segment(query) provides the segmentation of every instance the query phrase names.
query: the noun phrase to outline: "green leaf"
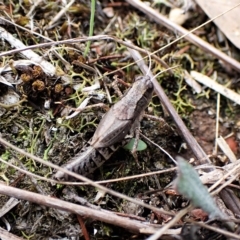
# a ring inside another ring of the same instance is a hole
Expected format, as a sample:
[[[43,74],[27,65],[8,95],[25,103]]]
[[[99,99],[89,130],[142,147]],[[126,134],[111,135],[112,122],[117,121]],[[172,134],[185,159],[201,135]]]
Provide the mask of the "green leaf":
[[[146,149],[147,147],[146,143],[139,139],[138,142],[137,148],[136,151],[142,151]],[[135,142],[135,138],[133,138],[123,147],[128,150],[133,150],[134,142]]]
[[[214,200],[208,191],[208,189],[204,186],[199,178],[197,171],[186,161],[182,158],[181,157],[177,157],[178,165],[178,176],[176,180],[176,185],[177,191],[185,197],[189,199],[195,207],[201,207],[204,211],[208,213],[210,218],[219,218],[221,219],[225,217],[224,215],[219,209],[214,201]]]
[[[10,152],[6,150],[1,156],[2,159],[6,161],[9,160],[10,156]]]

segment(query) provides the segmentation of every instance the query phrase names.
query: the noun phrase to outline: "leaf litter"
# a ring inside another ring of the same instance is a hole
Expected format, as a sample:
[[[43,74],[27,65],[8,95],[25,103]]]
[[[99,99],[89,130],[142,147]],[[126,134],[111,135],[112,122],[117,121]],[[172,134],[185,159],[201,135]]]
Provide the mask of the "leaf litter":
[[[26,151],[58,165],[62,165],[77,153],[91,137],[105,110],[100,106],[87,109],[71,118],[67,118],[88,98],[90,93],[82,90],[88,88],[96,95],[107,95],[106,88],[113,104],[119,98],[111,86],[115,73],[124,84],[117,83],[121,91],[126,91],[127,87],[140,72],[136,65],[121,69],[134,61],[125,46],[113,41],[96,40],[90,44],[90,50],[87,56],[83,55],[86,42],[57,45],[30,50],[21,52],[0,57],[0,107],[2,111],[0,129],[1,137]],[[220,103],[220,119],[216,119],[216,92],[203,85],[200,93],[185,83],[186,72],[196,71],[215,80],[219,84],[238,93],[239,89],[238,73],[210,54],[183,39],[155,55],[160,58],[169,66],[179,65],[172,75],[166,72],[157,78],[178,113],[206,152],[214,165],[220,168],[228,165],[228,160],[222,151],[213,154],[215,139],[215,126],[217,120],[220,126],[218,136],[227,137],[231,132],[238,144],[239,139],[238,128],[239,110],[238,106],[223,96]],[[66,7],[63,15],[57,15],[62,6],[54,2],[38,2],[32,6],[27,0],[20,4],[16,1],[1,5],[1,30],[2,38],[1,53],[10,51],[13,45],[18,48],[46,42],[73,38],[88,35],[89,25],[90,2],[79,2],[71,1],[71,7]],[[167,29],[152,21],[144,14],[132,7],[126,2],[117,2],[104,1],[97,3],[94,26],[94,35],[108,34],[124,40],[128,39],[142,49],[153,52],[175,40],[178,34]],[[73,214],[22,200],[5,215],[5,226],[7,221],[11,227],[10,232],[16,237],[38,239],[79,239],[87,236]],[[119,182],[107,186],[119,192],[175,214],[188,204],[188,200],[177,194],[166,194],[164,188],[176,178],[176,172],[166,173]],[[147,149],[138,153],[139,167],[128,151],[121,149],[90,178],[96,180],[107,180],[167,169],[175,166],[164,153],[154,146],[148,143]],[[167,151],[174,157],[180,155],[189,160],[194,156],[185,143],[174,123],[155,94],[146,112],[156,117],[164,117],[165,122],[143,119],[141,129],[144,134]],[[24,174],[2,163],[0,167],[2,181],[12,186],[69,201],[77,202],[76,197],[68,200],[68,195],[64,194],[65,186],[60,184],[54,185]],[[97,203],[101,208],[131,217],[133,212],[148,223],[161,225],[170,220],[165,214],[143,208],[138,212],[139,206],[132,204],[131,213],[126,208],[127,204],[123,200],[101,192],[101,197]],[[49,178],[53,175],[54,170],[10,149],[0,145],[1,158],[32,173]],[[83,221],[91,239],[112,239],[113,235],[117,239],[129,239],[135,236],[130,232],[108,223],[88,219]],[[220,41],[218,35],[218,28],[211,23],[194,32],[220,50],[238,59],[240,53],[227,39]],[[192,29],[208,19],[201,9],[195,5],[195,9],[188,8],[188,19],[182,24],[185,28]],[[83,197],[88,203],[93,203],[98,191],[88,186],[80,185],[69,188],[73,195]],[[152,6],[166,16],[174,7],[186,10],[187,7],[169,0],[170,4],[156,2]],[[89,97],[88,106],[101,103],[109,105],[108,97],[103,100]],[[155,74],[163,70],[163,66],[153,59],[151,71]],[[201,228],[206,240],[215,235],[211,230],[205,231]],[[184,229],[185,217],[174,226]],[[7,201],[6,196],[1,195],[2,207]],[[146,236],[138,233],[138,239],[146,239]],[[5,97],[10,98],[13,102],[4,102]],[[189,227],[194,230],[196,225],[192,222]],[[233,184],[237,193],[238,181]],[[20,24],[15,27],[10,21]],[[218,223],[214,221],[213,226],[218,227]],[[15,95],[15,101],[11,98],[11,94]],[[97,87],[91,89],[95,83]],[[239,158],[238,151],[235,158]],[[102,76],[106,77],[97,81]]]

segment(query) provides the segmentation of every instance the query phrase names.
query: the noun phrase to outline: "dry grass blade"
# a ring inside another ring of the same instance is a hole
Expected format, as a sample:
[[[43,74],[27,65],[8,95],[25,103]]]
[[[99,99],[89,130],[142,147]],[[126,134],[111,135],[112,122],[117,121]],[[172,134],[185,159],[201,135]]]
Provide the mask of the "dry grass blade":
[[[221,149],[231,162],[236,162],[237,160],[236,156],[235,155],[232,151],[231,149],[224,139],[223,137],[222,139],[221,135],[218,139],[217,137],[217,143]]]
[[[71,0],[66,6],[63,6],[62,10],[59,12],[58,13],[48,24],[48,26],[46,26],[47,29],[52,28],[55,23],[63,16],[70,7],[74,4],[75,0]]]
[[[25,50],[21,52],[26,58],[32,61],[32,64],[40,65],[47,74],[51,75],[55,75],[56,71],[55,67],[51,64],[45,60],[40,56],[34,52],[30,50]],[[11,34],[4,29],[0,27],[0,36],[1,38],[6,40],[7,41],[13,46],[17,49],[22,49],[27,48],[21,41],[17,39]]]
[[[162,235],[164,235],[166,231],[180,220],[183,216],[187,214],[192,207],[193,206],[191,206],[187,208],[182,210],[179,212],[177,214],[173,219],[166,224],[154,234],[151,236],[146,239],[148,240],[155,240],[159,239]]]
[[[232,90],[224,86],[223,86],[210,78],[202,74],[195,71],[191,71],[191,76],[197,81],[208,87],[221,94],[227,98],[238,104],[240,104],[240,95]]]
[[[4,215],[17,205],[19,202],[19,200],[15,198],[10,198],[4,205],[2,208],[1,210],[0,208],[0,217],[4,216]]]

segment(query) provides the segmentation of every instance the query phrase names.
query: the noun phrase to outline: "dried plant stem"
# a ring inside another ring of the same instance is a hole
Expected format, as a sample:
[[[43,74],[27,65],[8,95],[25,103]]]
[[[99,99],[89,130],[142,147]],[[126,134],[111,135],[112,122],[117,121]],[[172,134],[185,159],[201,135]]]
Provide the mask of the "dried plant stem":
[[[234,91],[224,86],[223,86],[210,78],[209,77],[205,75],[195,71],[191,71],[190,73],[193,78],[197,81],[206,86],[212,89],[216,92],[219,93],[237,104],[239,104],[240,106],[240,95]]]
[[[40,205],[51,207],[76,214],[82,216],[93,219],[120,226],[134,232],[139,233],[141,229],[146,229],[151,228],[154,233],[157,228],[155,228],[146,223],[142,223],[134,220],[130,220],[126,218],[115,215],[114,213],[93,209],[64,201],[59,199],[50,197],[24,190],[4,185],[5,184],[0,183],[0,193],[5,195],[14,197],[18,199],[21,199],[36,203]]]
[[[53,25],[62,17],[71,6],[75,1],[76,0],[71,0],[68,4],[61,9],[61,11],[59,11],[57,15],[50,21],[47,27],[47,29],[51,28],[52,26]]]
[[[156,240],[160,238],[164,233],[165,235],[165,231],[167,230],[179,221],[184,215],[188,213],[188,211],[192,208],[191,204],[190,206],[184,209],[177,213],[175,217],[170,221],[167,223],[160,229],[154,234],[148,238],[146,239],[149,240]]]
[[[14,235],[8,231],[0,227],[0,234],[1,240],[24,240],[24,239]]]
[[[54,75],[56,71],[55,67],[52,64],[45,60],[40,56],[31,50],[29,49],[30,50],[25,50],[20,53],[30,60],[31,60],[33,64],[40,65],[44,71],[46,73],[50,75]],[[18,49],[23,49],[27,47],[20,41],[20,40],[16,38],[11,34],[4,29],[5,28],[0,27],[0,38],[2,38],[9,42],[10,45],[13,46]]]

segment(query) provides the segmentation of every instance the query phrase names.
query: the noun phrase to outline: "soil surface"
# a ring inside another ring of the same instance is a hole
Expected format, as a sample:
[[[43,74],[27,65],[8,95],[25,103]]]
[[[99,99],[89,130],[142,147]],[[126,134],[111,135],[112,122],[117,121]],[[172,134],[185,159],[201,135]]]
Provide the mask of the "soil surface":
[[[52,74],[33,62],[26,62],[27,57],[19,53],[0,55],[0,136],[17,147],[56,165],[63,166],[89,143],[100,121],[109,108],[120,99],[118,92],[126,93],[133,83],[135,78],[143,74],[134,62],[126,46],[109,39],[99,40],[91,41],[87,52],[87,41],[44,46],[32,50],[54,66],[56,73]],[[240,91],[239,74],[210,54],[182,39],[156,54],[168,66],[179,66],[173,69],[173,74],[166,72],[158,76],[157,80],[164,90],[167,96],[191,133],[209,157],[213,165],[221,167],[229,163],[226,153],[216,146],[216,136],[222,136],[236,157],[239,158],[239,125],[240,113],[238,105],[223,96],[218,100],[218,93],[202,85],[200,94],[186,83],[185,72],[198,71],[236,92]],[[174,158],[182,155],[188,162],[191,158],[194,166],[200,165],[175,123],[154,93],[145,113],[153,117],[144,116],[141,122],[141,133],[150,139],[155,145],[140,135],[140,139],[146,143],[146,149],[137,152],[137,158],[128,150],[120,147],[109,160],[87,177],[97,181],[116,179],[175,167],[175,163],[158,146],[162,148]],[[0,166],[1,182],[14,187],[82,205],[84,200],[90,204],[140,222],[163,225],[170,221],[170,217],[100,191],[88,185],[71,186],[38,179],[36,175],[52,180],[56,171],[0,143],[0,154],[2,159],[35,175],[26,174],[2,162]],[[6,1],[0,4],[0,27],[27,46],[55,41],[89,36],[91,1],[75,1],[60,17],[56,17],[64,7],[64,1],[39,1],[34,8],[30,1]],[[2,215],[0,227],[23,239],[147,239],[148,234],[137,234],[118,226],[71,213],[37,204],[26,200],[21,200],[16,204],[9,208],[6,214]],[[152,53],[180,36],[157,23],[125,1],[97,1],[93,36],[104,35],[113,36],[121,40],[131,40],[133,44]],[[177,193],[171,183],[177,176],[176,169],[164,173],[102,184],[108,188],[166,211],[176,214],[190,203],[187,198]],[[194,224],[194,221],[207,221],[210,216],[199,208],[192,211],[175,223],[172,229],[181,229],[176,238],[174,234],[164,235],[160,239],[225,239],[225,236]],[[226,39],[220,43],[217,27],[212,22],[194,33],[223,52],[240,57],[239,51]],[[196,6],[188,9],[189,19],[182,25],[189,30],[205,22],[208,18],[200,8]],[[182,7],[181,3],[166,4],[149,1],[148,4],[167,17],[173,7]],[[166,68],[155,58],[145,58],[146,65],[150,66],[154,75]],[[13,45],[6,39],[1,39],[0,53],[10,51]],[[5,209],[10,196],[0,195],[0,208]],[[239,192],[239,182],[236,178],[234,195],[238,200]],[[218,228],[226,229],[220,222],[214,221],[208,224]],[[87,108],[77,109],[86,99],[88,99]],[[224,210],[233,210],[227,205]],[[68,117],[75,112],[76,116]],[[113,85],[114,79],[119,80]]]

